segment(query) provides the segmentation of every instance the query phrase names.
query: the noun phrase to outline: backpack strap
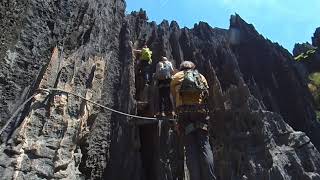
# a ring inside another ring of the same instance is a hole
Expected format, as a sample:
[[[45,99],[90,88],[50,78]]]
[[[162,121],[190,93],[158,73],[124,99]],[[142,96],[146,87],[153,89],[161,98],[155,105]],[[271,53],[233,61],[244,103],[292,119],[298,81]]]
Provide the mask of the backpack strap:
[[[194,74],[193,74],[196,80],[196,83],[199,83],[199,86],[202,87],[202,90],[205,91],[208,89],[206,85],[204,83],[199,72],[196,70],[193,71]]]

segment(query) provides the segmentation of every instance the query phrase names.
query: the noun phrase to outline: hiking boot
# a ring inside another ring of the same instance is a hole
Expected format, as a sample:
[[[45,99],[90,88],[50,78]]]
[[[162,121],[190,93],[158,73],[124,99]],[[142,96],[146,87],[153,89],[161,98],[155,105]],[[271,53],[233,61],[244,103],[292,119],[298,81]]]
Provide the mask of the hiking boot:
[[[176,115],[174,111],[167,111],[163,113],[167,116],[175,117],[174,116]]]
[[[158,113],[154,114],[154,117],[160,117],[161,113],[160,112],[156,112]]]

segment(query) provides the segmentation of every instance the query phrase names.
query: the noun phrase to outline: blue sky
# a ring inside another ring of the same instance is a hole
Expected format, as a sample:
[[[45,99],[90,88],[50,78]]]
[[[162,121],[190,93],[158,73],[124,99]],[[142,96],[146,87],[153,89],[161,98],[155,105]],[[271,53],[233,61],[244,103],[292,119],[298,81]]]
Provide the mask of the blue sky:
[[[305,1],[299,0],[126,0],[127,4],[127,13],[142,8],[146,10],[150,21],[151,20],[159,23],[164,19],[170,20],[175,20],[179,23],[180,27],[186,26],[191,28],[196,23],[200,21],[208,22],[212,27],[229,28],[229,19],[231,14],[237,13],[247,22],[253,24],[260,34],[274,42],[277,42],[291,52],[295,43],[299,42],[300,43],[308,41],[311,42],[311,38],[316,28],[320,26],[320,20],[319,16],[320,6],[320,0],[309,0]]]

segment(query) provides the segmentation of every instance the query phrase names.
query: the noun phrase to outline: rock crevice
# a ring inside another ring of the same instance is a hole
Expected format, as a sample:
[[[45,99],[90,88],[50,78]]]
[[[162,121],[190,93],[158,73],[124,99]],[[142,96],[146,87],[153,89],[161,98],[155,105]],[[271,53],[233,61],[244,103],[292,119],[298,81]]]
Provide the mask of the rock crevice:
[[[135,58],[132,53],[132,48],[139,48],[146,42],[153,52],[152,70],[162,56],[167,56],[176,68],[183,60],[190,60],[196,63],[198,69],[207,79],[210,86],[209,106],[211,118],[209,124],[210,139],[215,157],[216,171],[218,179],[285,179],[320,179],[320,155],[318,151],[319,125],[316,121],[313,103],[305,81],[288,51],[264,38],[249,24],[236,15],[231,17],[229,29],[212,28],[205,22],[198,23],[192,29],[179,27],[177,23],[164,21],[158,25],[154,22],[148,22],[147,12],[142,11],[124,15],[125,1],[102,1],[75,0],[42,2],[35,0],[29,0],[24,7],[19,1],[1,2],[0,9],[9,13],[1,14],[1,28],[5,34],[1,37],[0,102],[1,126],[7,122],[19,105],[30,96],[35,95],[32,99],[1,135],[0,175],[5,179],[115,179],[132,180],[157,179],[161,180],[188,179],[183,164],[184,159],[180,139],[168,123],[145,125],[141,126],[133,123],[139,121],[100,108],[74,94],[123,112],[151,116],[157,107],[150,103],[148,111],[142,112],[137,109],[136,99],[140,91],[136,89]],[[149,98],[155,103],[157,87],[152,85],[151,89],[154,93]],[[64,91],[35,91],[40,88],[48,89],[56,88]],[[16,3],[17,11],[7,4]],[[5,28],[6,23],[12,24]],[[16,29],[12,36],[12,29]]]

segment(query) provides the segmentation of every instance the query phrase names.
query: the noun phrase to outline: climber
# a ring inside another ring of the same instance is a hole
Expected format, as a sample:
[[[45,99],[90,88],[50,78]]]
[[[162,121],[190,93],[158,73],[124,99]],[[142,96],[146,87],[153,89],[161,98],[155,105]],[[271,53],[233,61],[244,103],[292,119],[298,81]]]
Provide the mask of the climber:
[[[134,49],[133,52],[136,53],[140,54],[140,56],[138,64],[138,73],[143,75],[144,85],[146,86],[150,85],[150,75],[152,59],[152,51],[148,48],[146,44],[145,44],[141,50],[138,50]]]
[[[173,115],[172,108],[172,102],[170,96],[170,88],[171,76],[173,75],[174,71],[172,64],[166,57],[162,57],[160,61],[158,63],[156,67],[156,77],[159,90],[159,108],[160,112],[156,114],[160,114],[161,111],[161,116],[172,115]]]
[[[209,143],[208,128],[208,123],[209,117],[205,102],[208,95],[208,85],[206,80],[195,68],[195,64],[189,61],[185,61],[180,64],[179,72],[174,75],[170,84],[170,90],[176,101],[176,110],[178,117],[178,128],[183,137],[183,142],[185,147],[186,153],[187,166],[189,170],[191,180],[212,180],[216,179],[214,173],[213,155],[211,147]]]

